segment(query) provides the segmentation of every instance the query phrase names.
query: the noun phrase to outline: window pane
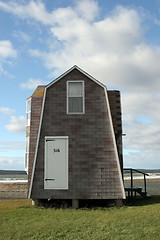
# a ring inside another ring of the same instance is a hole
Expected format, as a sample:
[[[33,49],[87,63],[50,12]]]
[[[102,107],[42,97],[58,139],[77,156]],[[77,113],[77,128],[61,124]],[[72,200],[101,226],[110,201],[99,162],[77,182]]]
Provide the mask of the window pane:
[[[78,96],[76,97],[83,96],[83,86],[82,82],[69,82],[68,85],[69,83],[68,88],[68,95],[69,97],[74,96],[72,97]]]
[[[30,112],[31,110],[31,99],[28,99],[27,102],[27,110],[25,111]]]
[[[83,113],[83,98],[81,97],[69,97],[69,113]]]
[[[31,98],[27,100],[26,109],[26,119],[27,117],[26,122],[27,126],[31,125],[30,124],[31,114]]]
[[[29,137],[27,137],[26,140],[26,152],[29,152]]]
[[[27,126],[31,125],[30,124],[31,114],[30,112],[28,113],[27,114]]]
[[[26,153],[25,158],[25,170],[27,173],[28,175],[28,171],[29,157],[29,153]]]

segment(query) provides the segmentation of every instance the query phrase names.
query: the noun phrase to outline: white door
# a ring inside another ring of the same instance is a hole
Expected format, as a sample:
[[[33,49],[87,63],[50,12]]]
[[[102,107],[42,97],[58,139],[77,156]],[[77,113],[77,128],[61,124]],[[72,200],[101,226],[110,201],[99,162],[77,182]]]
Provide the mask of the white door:
[[[44,189],[68,189],[68,138],[69,137],[66,136],[62,137],[45,137],[45,165],[44,184]]]

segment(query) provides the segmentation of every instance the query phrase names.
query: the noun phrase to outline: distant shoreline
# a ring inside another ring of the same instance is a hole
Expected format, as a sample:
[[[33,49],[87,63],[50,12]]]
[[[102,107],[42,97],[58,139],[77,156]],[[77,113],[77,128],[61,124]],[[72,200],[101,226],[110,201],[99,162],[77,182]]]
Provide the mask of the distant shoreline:
[[[25,171],[21,170],[0,170],[0,184],[26,184],[28,183],[27,174]],[[160,169],[141,169],[141,171],[146,173],[150,176],[146,176],[146,180],[149,181],[159,181],[160,179]],[[134,181],[143,181],[144,177],[143,174],[138,174],[140,173],[133,172],[133,177]],[[126,170],[124,172],[124,181],[126,182],[130,181],[130,171]]]
[[[27,175],[26,171],[22,170],[0,170],[0,175]]]
[[[20,175],[18,174],[23,175],[27,175],[26,171],[24,170],[0,170],[0,175],[13,175],[11,174],[16,175]],[[139,171],[146,173],[160,173],[160,169],[136,169]],[[131,171],[125,170],[124,169],[124,174],[126,174],[130,172]]]
[[[156,180],[160,179],[160,175],[149,175],[151,176],[146,176],[146,180],[151,180],[156,179],[154,180],[158,179]],[[133,180],[144,180],[144,177],[142,176],[133,176]],[[127,181],[131,179],[132,178],[128,176],[124,176],[124,181]]]

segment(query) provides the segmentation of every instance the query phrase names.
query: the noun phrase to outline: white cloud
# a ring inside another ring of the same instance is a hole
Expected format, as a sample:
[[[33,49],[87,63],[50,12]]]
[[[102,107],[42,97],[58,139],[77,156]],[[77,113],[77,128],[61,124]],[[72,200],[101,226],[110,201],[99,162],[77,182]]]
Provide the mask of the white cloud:
[[[36,1],[36,2],[31,0],[29,3],[25,4],[19,4],[16,2],[15,1],[5,2],[0,1],[0,8],[7,12],[11,13],[23,19],[26,19],[31,18],[44,24],[50,24],[53,20],[53,18],[54,16],[46,11],[46,9],[44,5],[41,1]]]
[[[156,18],[155,17],[154,22],[155,24],[160,25],[160,20]]]
[[[21,88],[28,89],[37,89],[35,88],[39,85],[45,85],[46,84],[43,80],[39,79],[35,79],[32,78],[28,79],[29,80],[25,83],[21,83]]]
[[[25,133],[25,117],[23,116],[18,117],[12,116],[11,117],[9,124],[5,126],[6,129],[11,132],[18,134]]]
[[[127,153],[124,152],[124,167],[132,168],[137,169],[143,169],[145,168],[150,169],[157,169],[155,168],[159,169],[159,161],[160,163],[159,156],[159,152],[156,152],[144,150],[143,151],[137,152],[130,151]]]
[[[160,88],[160,70],[159,66],[160,58],[160,45],[155,46],[150,45],[146,42],[144,29],[145,23],[144,12],[143,16],[135,9],[119,6],[102,19],[97,18],[100,10],[97,1],[82,0],[84,1],[76,1],[74,7],[59,8],[49,12],[41,1],[31,1],[24,4],[19,4],[16,2],[4,2],[0,1],[0,8],[15,15],[20,18],[27,19],[31,19],[47,26],[50,32],[50,37],[48,50],[34,49],[28,50],[31,56],[44,61],[44,65],[52,71],[53,76],[56,77],[75,64],[77,65],[102,82],[109,88],[119,88],[122,92],[122,100],[123,120],[124,131],[127,135],[124,141],[125,149],[129,149],[133,151],[125,155],[125,165],[131,162],[134,166],[134,161],[138,162],[143,158],[141,167],[145,168],[145,164],[149,164],[149,157],[156,160],[154,166],[158,167],[159,157],[160,128],[159,123],[160,120],[158,104],[160,100],[159,90]],[[22,83],[20,87],[29,88],[34,88],[39,84],[44,83],[35,79],[29,79],[27,83]],[[88,8],[90,13],[88,15]]]
[[[27,43],[31,41],[32,37],[31,39],[31,36],[30,36],[24,32],[22,31],[15,31],[12,35],[20,41],[22,41],[27,42]]]
[[[124,132],[127,132],[126,136],[124,140],[124,147],[127,149],[138,150],[142,151],[147,149],[147,150],[152,152],[155,151],[160,151],[160,145],[159,147],[160,137],[160,128],[158,124],[156,123],[147,123],[134,120],[131,117],[130,120],[125,126],[124,124]]]
[[[3,66],[5,63],[9,64],[11,63],[7,60],[10,58],[16,58],[17,56],[17,51],[13,48],[12,43],[8,40],[2,40],[4,41],[0,41],[0,75],[5,75],[9,77],[10,78],[14,77],[8,73],[4,68]]]
[[[159,92],[158,94],[153,94],[149,92],[130,92],[126,93],[123,93],[122,96],[122,101],[123,107],[124,117],[128,116],[143,117],[149,118],[152,119],[153,122],[157,122],[157,124],[160,120],[159,109],[160,96]]]
[[[24,170],[24,157],[16,156],[13,157],[9,156],[0,156],[0,162],[1,170]]]
[[[129,167],[133,167],[137,168],[138,165],[140,169],[141,168],[151,167],[159,168],[160,159],[159,154],[160,156],[160,144],[159,146],[160,138],[160,130],[159,121],[160,123],[159,107],[158,103],[160,100],[160,94],[152,94],[148,92],[132,92],[127,93],[122,93],[122,103],[123,109],[122,107],[123,117],[123,131],[127,135],[123,138],[124,142],[124,149],[127,149],[127,155],[125,150],[124,158],[124,162],[125,166]]]
[[[45,53],[44,51],[44,53],[41,51],[34,49],[29,49],[28,52],[31,56],[41,58],[39,57],[43,58]]]
[[[0,169],[9,170],[13,170],[13,169],[17,170],[19,169],[23,170],[24,169],[25,155],[25,142],[0,142]]]
[[[17,53],[15,49],[13,48],[12,43],[8,40],[2,40],[4,41],[0,41],[0,58],[4,59],[7,58],[11,57],[13,58],[17,57]]]
[[[46,25],[52,25],[58,23],[59,25],[60,21],[62,25],[67,19],[67,21],[71,21],[75,19],[75,17],[78,17],[83,18],[88,21],[90,21],[94,19],[98,14],[99,10],[98,5],[95,1],[91,0],[76,1],[76,4],[74,8],[69,7],[63,8],[57,8],[57,9],[50,12],[47,12],[47,10],[44,5],[43,2],[39,1],[35,1],[31,0],[29,3],[25,4],[18,4],[18,3],[14,1],[4,2],[0,1],[0,8],[5,11],[15,15],[16,16],[23,19],[32,19]],[[89,12],[88,14],[88,10],[89,8]]]
[[[25,142],[0,142],[0,147],[2,153],[2,151],[11,150],[24,150],[25,148]]]
[[[0,107],[0,112],[4,114],[11,115],[13,115],[15,112],[15,110],[10,108],[4,107]]]
[[[146,90],[155,91],[160,84],[159,78],[160,74],[159,62],[160,60],[160,48],[158,47],[153,48],[145,43],[143,35],[144,31],[141,23],[143,19],[136,10],[124,8],[119,6],[112,13],[102,20],[97,21],[93,19],[91,23],[87,18],[81,17],[81,12],[85,5],[86,1],[81,1],[75,8],[55,9],[54,14],[55,18],[52,22],[51,32],[53,37],[53,41],[50,41],[50,48],[48,52],[42,51],[38,49],[30,49],[29,52],[31,56],[43,59],[46,67],[60,74],[69,67],[70,67],[76,64],[78,65],[99,79],[109,87],[116,87],[127,90],[134,90],[139,91]],[[94,16],[98,13],[98,6],[96,5]],[[93,1],[87,1],[92,7]],[[61,44],[61,45],[57,48],[57,44]]]
[[[95,19],[96,16],[98,16],[99,10],[99,8],[97,2],[92,0],[83,0],[79,1],[77,0],[76,5],[76,10],[81,18],[88,20],[86,21],[91,21]]]

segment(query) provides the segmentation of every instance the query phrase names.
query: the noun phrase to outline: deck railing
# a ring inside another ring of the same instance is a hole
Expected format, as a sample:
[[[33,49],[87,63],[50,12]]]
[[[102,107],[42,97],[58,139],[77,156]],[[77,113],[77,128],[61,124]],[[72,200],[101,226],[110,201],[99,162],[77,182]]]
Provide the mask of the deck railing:
[[[133,191],[135,188],[134,187],[134,183],[133,178],[134,172],[136,172],[142,174],[144,177],[144,192],[146,196],[147,194],[146,180],[146,176],[149,176],[149,174],[143,172],[136,169],[130,168],[124,168],[123,170],[125,171],[129,171],[130,173],[130,179],[131,177],[130,182],[131,196],[132,199],[133,197]]]

